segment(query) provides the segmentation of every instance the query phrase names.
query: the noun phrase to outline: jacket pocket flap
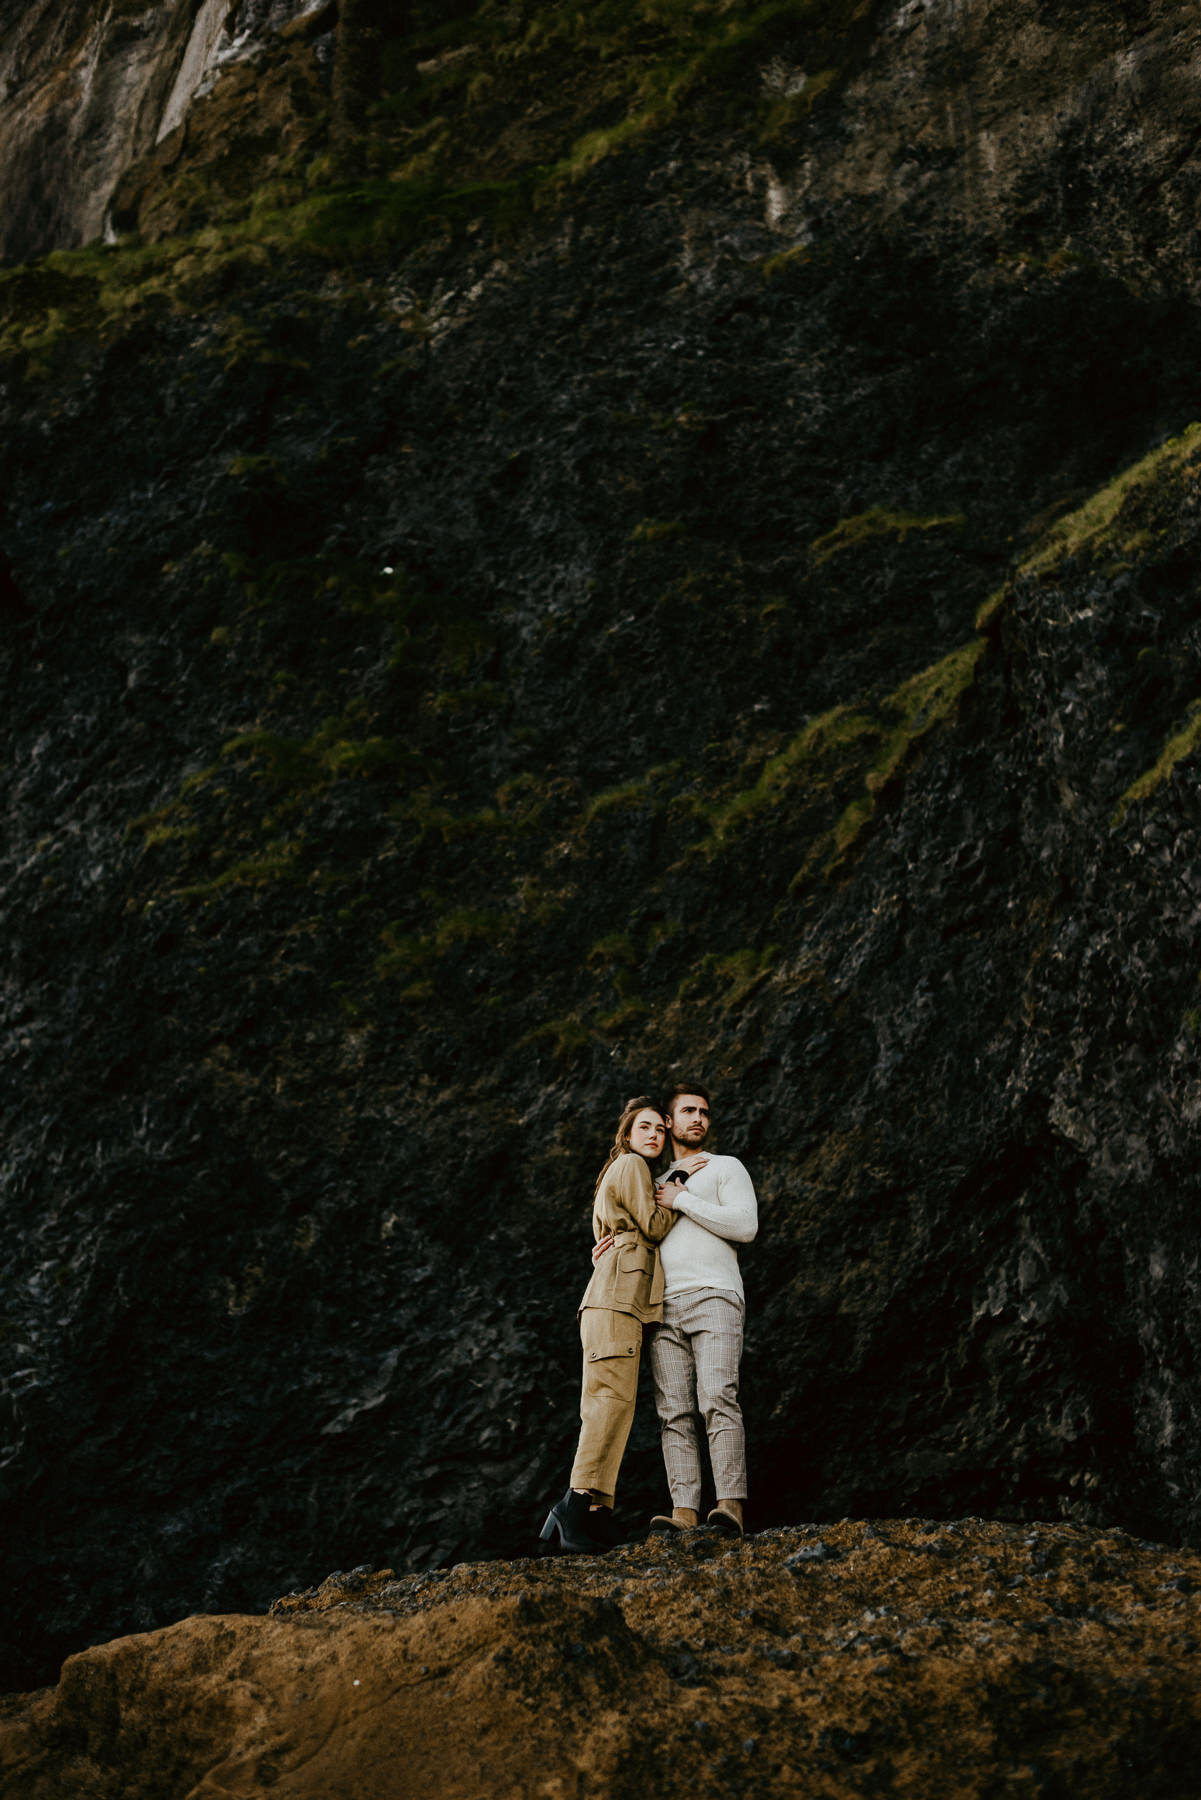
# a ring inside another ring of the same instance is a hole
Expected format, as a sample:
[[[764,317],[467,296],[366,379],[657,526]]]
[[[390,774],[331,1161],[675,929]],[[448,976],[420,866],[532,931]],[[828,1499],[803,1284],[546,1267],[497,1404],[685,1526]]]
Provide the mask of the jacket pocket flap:
[[[620,1274],[637,1274],[650,1275],[654,1265],[655,1250],[636,1241],[631,1243],[619,1245],[618,1250]]]

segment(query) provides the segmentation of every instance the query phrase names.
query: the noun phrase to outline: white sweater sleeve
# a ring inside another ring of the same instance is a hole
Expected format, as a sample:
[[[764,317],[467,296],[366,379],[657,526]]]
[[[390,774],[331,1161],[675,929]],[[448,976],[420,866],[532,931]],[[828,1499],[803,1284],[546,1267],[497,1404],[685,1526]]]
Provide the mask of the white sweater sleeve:
[[[676,1202],[676,1210],[711,1232],[731,1243],[749,1243],[756,1237],[758,1224],[756,1195],[749,1174],[741,1163],[731,1157],[718,1176],[715,1200],[706,1200],[694,1194],[687,1183],[680,1189]]]

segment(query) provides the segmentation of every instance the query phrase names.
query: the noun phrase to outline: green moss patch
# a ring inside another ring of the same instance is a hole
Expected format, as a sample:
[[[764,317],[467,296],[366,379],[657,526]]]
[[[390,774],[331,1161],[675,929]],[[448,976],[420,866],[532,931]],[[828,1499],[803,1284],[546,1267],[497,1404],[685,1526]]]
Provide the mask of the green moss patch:
[[[493,910],[475,907],[463,907],[447,911],[425,934],[406,934],[394,926],[386,926],[380,937],[385,947],[376,962],[377,973],[384,977],[399,975],[409,978],[428,970],[454,950],[477,945],[496,946],[504,943],[512,935],[513,919]]]
[[[1019,574],[1046,577],[1052,575],[1066,559],[1132,547],[1128,539],[1141,534],[1140,502],[1154,497],[1166,479],[1172,481],[1194,465],[1201,452],[1201,423],[1191,423],[1184,432],[1154,450],[1093,495],[1084,504],[1054,524],[1038,547],[1020,563]]]
[[[988,645],[983,636],[974,638],[900,686],[882,702],[875,728],[878,748],[865,777],[866,792],[851,803],[834,828],[835,856],[840,857],[849,849],[873,815],[877,796],[897,777],[916,744],[951,715],[964,691],[972,684],[978,664]]]
[[[725,952],[704,954],[680,984],[677,998],[685,1004],[716,997],[723,1010],[729,1011],[748,997],[770,973],[779,954],[778,947],[773,944],[760,949],[747,947]]]
[[[981,634],[906,681],[875,705],[839,706],[809,723],[780,750],[765,759],[754,783],[712,802],[692,801],[692,809],[709,827],[688,854],[712,860],[730,851],[755,827],[767,828],[774,817],[807,813],[812,820],[809,850],[793,885],[800,885],[817,869],[835,870],[873,819],[880,795],[899,778],[914,750],[935,728],[951,717],[962,694],[970,687],[989,640]]]
[[[876,728],[868,715],[841,705],[807,724],[783,749],[767,759],[754,785],[712,805],[698,804],[696,809],[710,825],[708,835],[696,848],[708,858],[720,851],[744,825],[781,802],[795,783],[804,779],[807,771],[819,769],[824,757],[875,733]]]
[[[1155,764],[1138,777],[1123,793],[1111,817],[1111,826],[1120,825],[1131,806],[1145,799],[1171,776],[1177,764],[1191,755],[1201,743],[1201,699],[1192,703],[1187,720],[1166,742]]]
[[[833,528],[814,541],[810,551],[814,562],[818,567],[836,556],[882,538],[893,538],[903,543],[910,534],[961,529],[966,521],[961,513],[926,516],[895,512],[881,508],[871,508],[865,512],[841,521]]]

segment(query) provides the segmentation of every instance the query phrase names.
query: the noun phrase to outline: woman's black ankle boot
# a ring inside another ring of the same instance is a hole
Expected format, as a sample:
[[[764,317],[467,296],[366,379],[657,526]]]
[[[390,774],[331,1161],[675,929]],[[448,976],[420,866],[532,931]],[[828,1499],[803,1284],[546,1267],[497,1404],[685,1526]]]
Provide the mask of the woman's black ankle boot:
[[[569,1488],[563,1498],[553,1506],[540,1535],[543,1542],[557,1537],[559,1550],[569,1553],[597,1555],[604,1552],[609,1546],[598,1537],[591,1524],[591,1500],[589,1494],[581,1494]]]

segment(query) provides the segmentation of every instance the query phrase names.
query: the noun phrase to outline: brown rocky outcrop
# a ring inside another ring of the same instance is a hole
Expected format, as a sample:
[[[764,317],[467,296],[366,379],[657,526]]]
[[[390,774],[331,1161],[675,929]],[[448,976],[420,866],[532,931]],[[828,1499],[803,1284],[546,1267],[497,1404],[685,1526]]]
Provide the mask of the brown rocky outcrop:
[[[0,1714],[0,1787],[23,1800],[201,1800],[205,1796],[270,1793],[284,1800],[515,1800],[526,1797],[692,1800],[741,1795],[818,1800],[989,1800],[1012,1795],[1171,1800],[1193,1791],[1201,1745],[1201,1691],[1196,1666],[1201,1625],[1201,1557],[1066,1524],[1019,1527],[967,1522],[852,1522],[774,1530],[733,1545],[705,1531],[638,1544],[600,1558],[471,1565],[398,1579],[389,1571],[332,1577],[318,1589],[277,1602],[270,1617],[200,1617],[73,1656],[54,1691],[7,1702]]]

